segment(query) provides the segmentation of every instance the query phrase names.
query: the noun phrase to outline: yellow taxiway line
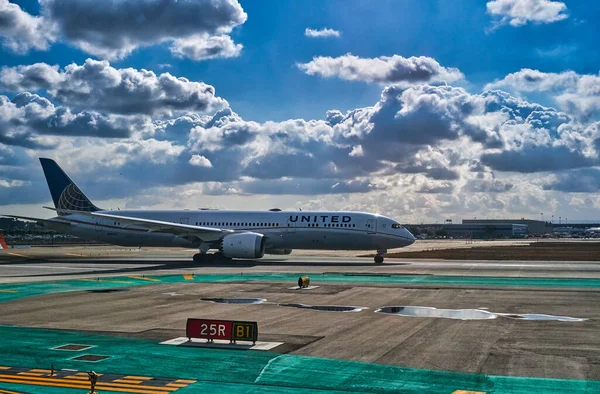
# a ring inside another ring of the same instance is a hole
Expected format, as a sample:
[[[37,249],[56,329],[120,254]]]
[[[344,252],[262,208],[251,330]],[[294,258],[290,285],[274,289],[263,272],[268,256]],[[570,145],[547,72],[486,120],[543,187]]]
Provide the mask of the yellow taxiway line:
[[[22,393],[1,389],[0,390],[0,394],[24,394]]]
[[[53,387],[82,388],[88,388],[91,384],[86,380],[77,380],[54,378],[49,378],[13,375],[0,375],[0,382],[11,383],[34,385],[39,385]],[[167,394],[180,388],[161,386],[148,386],[117,383],[98,382],[95,389],[110,391],[146,394]]]
[[[131,278],[141,280],[151,281],[156,282],[160,282],[160,280],[155,278],[146,277],[138,276],[129,276],[129,278]]]
[[[11,252],[7,252],[7,254],[14,256],[25,258],[29,258],[30,257],[22,254]]]
[[[0,366],[0,382],[39,386],[88,389],[90,385],[86,372],[77,372],[73,375],[63,376],[65,377],[50,376],[51,371],[43,369],[32,369],[28,371],[23,371],[11,374],[7,371],[12,368]],[[188,380],[180,379],[172,381],[163,385],[153,385],[148,382],[154,378],[141,376],[132,376],[128,375],[112,381],[98,381],[96,385],[96,389],[105,391],[131,393],[144,394],[170,394],[193,383],[197,382],[194,380]],[[0,394],[13,394],[13,392],[3,391],[0,388]]]
[[[98,282],[118,283],[121,284],[130,284],[134,282],[129,281],[108,280],[98,279],[78,279],[79,281]]]

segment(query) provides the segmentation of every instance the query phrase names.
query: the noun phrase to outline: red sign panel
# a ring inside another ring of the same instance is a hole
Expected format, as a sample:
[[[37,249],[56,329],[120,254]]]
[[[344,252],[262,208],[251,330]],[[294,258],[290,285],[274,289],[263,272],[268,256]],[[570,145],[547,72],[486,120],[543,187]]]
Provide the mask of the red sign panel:
[[[186,337],[191,338],[208,339],[215,340],[213,339],[231,340],[233,331],[233,322],[231,321],[214,320],[206,319],[190,319],[187,320],[186,333]]]

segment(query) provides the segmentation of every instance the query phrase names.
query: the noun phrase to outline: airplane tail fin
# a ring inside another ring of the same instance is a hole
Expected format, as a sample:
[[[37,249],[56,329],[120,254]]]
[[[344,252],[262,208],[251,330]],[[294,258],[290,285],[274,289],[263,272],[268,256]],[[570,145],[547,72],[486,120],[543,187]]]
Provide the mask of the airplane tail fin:
[[[54,160],[45,158],[40,158],[40,162],[42,166],[55,207],[59,215],[65,214],[63,211],[81,211],[92,212],[102,210],[93,204],[69,177],[58,165]]]
[[[8,249],[8,246],[5,240],[3,233],[0,233],[0,250],[3,249]]]

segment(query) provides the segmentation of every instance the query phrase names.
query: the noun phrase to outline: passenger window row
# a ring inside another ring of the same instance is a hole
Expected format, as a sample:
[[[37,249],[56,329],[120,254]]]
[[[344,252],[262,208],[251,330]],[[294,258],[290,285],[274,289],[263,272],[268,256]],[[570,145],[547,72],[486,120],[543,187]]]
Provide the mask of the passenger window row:
[[[355,224],[350,224],[346,223],[342,224],[338,223],[338,224],[333,223],[335,224],[323,224],[322,228],[323,227],[337,227],[335,228],[343,227],[348,228],[355,227]],[[309,223],[308,222],[307,227],[319,227],[319,224],[317,223]],[[290,225],[287,226],[290,227]]]
[[[240,227],[279,227],[279,223],[248,223],[226,222],[196,222],[196,226],[209,226]]]
[[[220,222],[196,222],[195,224],[198,226],[237,227],[279,227],[279,223],[254,223]],[[343,223],[333,223],[331,224],[323,224],[322,227],[326,227],[328,228],[332,227],[339,228],[353,228],[357,226],[355,224]],[[306,227],[319,227],[319,223],[308,223]],[[288,227],[290,226],[288,223]]]

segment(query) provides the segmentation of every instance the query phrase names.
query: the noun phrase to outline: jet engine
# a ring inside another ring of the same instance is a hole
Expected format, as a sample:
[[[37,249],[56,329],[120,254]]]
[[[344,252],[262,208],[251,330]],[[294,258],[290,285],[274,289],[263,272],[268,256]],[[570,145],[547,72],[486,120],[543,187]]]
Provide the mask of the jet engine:
[[[266,254],[279,255],[288,255],[292,253],[292,249],[283,249],[279,248],[277,249],[268,249],[266,250]]]
[[[250,232],[244,232],[242,233],[235,233],[227,235],[223,238],[220,249],[224,256],[230,258],[262,258],[265,253],[265,242],[266,240],[262,234]]]

